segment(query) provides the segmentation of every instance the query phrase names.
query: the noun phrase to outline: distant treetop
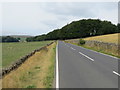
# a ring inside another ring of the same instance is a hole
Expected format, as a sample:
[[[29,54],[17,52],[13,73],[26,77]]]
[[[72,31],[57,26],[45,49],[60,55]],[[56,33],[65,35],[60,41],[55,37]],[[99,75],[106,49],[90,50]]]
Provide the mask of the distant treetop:
[[[3,36],[1,41],[4,42],[19,42],[19,40],[15,38],[8,36]]]

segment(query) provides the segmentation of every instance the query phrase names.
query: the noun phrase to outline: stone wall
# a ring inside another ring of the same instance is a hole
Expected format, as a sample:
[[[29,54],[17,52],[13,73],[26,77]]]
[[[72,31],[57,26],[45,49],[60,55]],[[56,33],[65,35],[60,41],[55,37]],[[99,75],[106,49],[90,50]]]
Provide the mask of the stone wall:
[[[41,48],[37,49],[26,55],[20,59],[13,63],[13,64],[6,68],[2,68],[2,72],[0,74],[0,79],[6,75],[11,72],[11,71],[16,69],[30,57],[32,56],[37,52],[38,52],[43,49],[46,49],[46,47],[54,43],[55,42],[50,42],[52,43],[48,44],[45,46]]]
[[[114,43],[110,43],[97,41],[86,41],[85,45],[89,47],[92,47],[98,49],[96,50],[100,50],[114,55],[118,55],[119,57],[120,53],[119,55],[120,51],[120,45]]]
[[[79,43],[79,39],[71,39],[69,40],[64,40],[68,43],[74,43],[78,44]]]

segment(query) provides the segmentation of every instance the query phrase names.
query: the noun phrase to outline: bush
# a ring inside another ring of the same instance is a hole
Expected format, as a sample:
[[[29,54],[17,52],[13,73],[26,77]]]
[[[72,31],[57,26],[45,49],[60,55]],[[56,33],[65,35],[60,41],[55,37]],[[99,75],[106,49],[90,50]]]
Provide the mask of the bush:
[[[32,85],[30,85],[25,88],[36,88],[36,86]]]
[[[80,39],[79,43],[80,45],[84,45],[85,44],[85,40],[81,39]]]

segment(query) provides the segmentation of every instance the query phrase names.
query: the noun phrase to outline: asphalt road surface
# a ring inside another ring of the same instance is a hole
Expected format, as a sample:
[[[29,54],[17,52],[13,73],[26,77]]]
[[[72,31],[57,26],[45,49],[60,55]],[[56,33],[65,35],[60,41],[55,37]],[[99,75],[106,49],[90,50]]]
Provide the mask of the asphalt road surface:
[[[120,75],[118,72],[118,59],[116,58],[101,54],[97,52],[95,52],[91,50],[83,48],[79,46],[74,45],[67,43],[65,43],[61,41],[59,41],[58,44],[58,63],[59,69],[58,67],[59,75],[59,88],[118,88],[118,78]]]

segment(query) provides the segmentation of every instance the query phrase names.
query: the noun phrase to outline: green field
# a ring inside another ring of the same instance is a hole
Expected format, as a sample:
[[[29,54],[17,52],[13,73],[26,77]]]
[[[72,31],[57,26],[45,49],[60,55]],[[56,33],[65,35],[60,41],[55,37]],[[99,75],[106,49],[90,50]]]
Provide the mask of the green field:
[[[10,65],[15,61],[19,59],[32,51],[41,47],[42,47],[51,42],[52,41],[43,41],[39,42],[27,42],[13,43],[2,43],[2,67],[6,67]]]

